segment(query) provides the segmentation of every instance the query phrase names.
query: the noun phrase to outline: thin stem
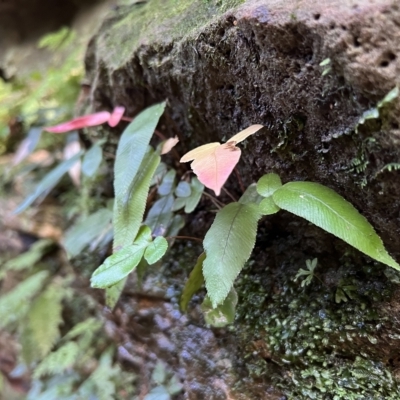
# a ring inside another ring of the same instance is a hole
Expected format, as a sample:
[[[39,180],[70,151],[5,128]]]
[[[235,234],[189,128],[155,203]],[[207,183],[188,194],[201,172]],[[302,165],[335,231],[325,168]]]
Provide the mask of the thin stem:
[[[197,238],[188,236],[168,236],[167,239],[184,239],[196,241],[202,242],[202,239]]]
[[[209,194],[205,192],[203,192],[203,196],[204,195],[209,198],[210,198],[210,199],[217,208],[220,209],[225,205],[216,199],[216,198]]]
[[[126,117],[122,117],[121,120],[125,121],[130,122],[134,119],[132,118]]]
[[[235,198],[226,188],[222,187],[222,190],[235,202],[237,202],[237,198],[236,200]]]
[[[241,188],[243,194],[245,192],[245,188],[243,184],[242,180],[237,168],[235,166],[234,172],[235,170],[235,174],[238,180],[240,188]]]

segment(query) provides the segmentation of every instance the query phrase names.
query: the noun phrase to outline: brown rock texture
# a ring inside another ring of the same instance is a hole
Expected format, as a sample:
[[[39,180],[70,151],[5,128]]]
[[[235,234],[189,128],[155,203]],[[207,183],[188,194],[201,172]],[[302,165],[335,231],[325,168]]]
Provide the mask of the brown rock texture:
[[[174,2],[151,1],[117,8],[92,41],[87,57],[88,76],[93,85],[92,104],[97,109],[109,108],[115,105],[124,105],[131,116],[154,102],[168,99],[169,106],[164,121],[164,132],[180,136],[182,153],[200,144],[224,139],[253,123],[263,124],[267,128],[247,142],[239,168],[245,185],[255,181],[263,174],[272,171],[279,173],[283,180],[307,180],[322,183],[336,190],[357,207],[373,224],[394,256],[400,257],[400,227],[399,208],[400,186],[397,182],[397,171],[379,173],[387,164],[399,162],[399,99],[384,107],[379,117],[355,128],[363,112],[373,107],[398,83],[400,75],[400,9],[397,1],[382,0],[358,1],[341,0],[329,1],[269,1],[253,0],[222,11],[215,1],[207,2],[207,6],[196,7],[200,2],[192,1],[190,7],[174,11]],[[327,58],[331,60],[329,72],[324,76],[320,63]],[[191,13],[202,12],[194,23]],[[235,186],[232,179],[227,186]]]
[[[180,142],[176,149],[181,154],[199,145],[215,141],[222,141],[251,124],[263,124],[266,128],[247,140],[243,147],[239,170],[245,186],[256,181],[265,173],[277,172],[283,181],[304,180],[319,182],[336,190],[361,211],[377,230],[391,254],[400,262],[400,187],[397,170],[388,170],[388,164],[400,163],[400,105],[398,97],[379,108],[379,115],[360,123],[361,118],[400,83],[400,7],[397,0],[323,0],[316,2],[296,0],[196,1],[149,0],[119,6],[114,10],[90,44],[86,59],[87,78],[91,85],[91,106],[97,110],[111,109],[117,105],[124,105],[131,117],[150,105],[168,98],[168,107],[159,128],[167,136],[179,135]],[[347,247],[314,227],[283,213],[264,224],[262,229],[270,232],[255,246],[259,259],[252,271],[268,294],[257,294],[257,322],[269,313],[265,309],[274,301],[287,312],[287,306],[279,296],[288,289],[282,278],[297,263],[317,254],[325,269],[322,278],[324,290],[335,291],[348,266],[340,264]],[[376,330],[378,339],[365,336],[338,348],[330,344],[321,347],[330,354],[340,353],[338,365],[347,359],[356,360],[361,347],[365,357],[380,361],[396,375],[398,346],[392,335],[400,329],[396,315],[398,294],[389,299],[386,295],[373,300],[374,316],[365,317],[364,310],[355,306],[353,314],[368,319],[356,327],[371,326],[371,333],[382,315],[386,321]],[[248,349],[269,365],[283,365],[284,361],[265,345],[262,331],[272,329],[267,323],[256,331],[237,336],[248,340]],[[360,266],[351,277],[369,283],[362,295],[368,298],[373,291],[384,293],[390,285],[380,269],[376,283],[364,266],[365,258],[356,257]],[[318,293],[309,292],[315,303],[305,300],[298,312],[313,303],[312,316],[305,314],[302,322],[296,322],[307,331],[305,321],[317,317],[326,303]],[[336,325],[330,337],[343,342],[346,320],[336,302],[332,300],[335,318],[343,323],[343,330]],[[107,152],[113,151],[122,130],[116,129],[109,133]],[[243,398],[267,398],[268,379],[259,379],[262,396],[252,395]],[[237,179],[231,178],[226,185],[234,193],[241,194]],[[188,220],[187,229],[198,232],[199,217]],[[236,338],[227,335],[228,349]],[[179,340],[170,354],[180,351]],[[286,381],[291,381],[293,373],[286,371]],[[346,309],[351,322],[353,312],[350,306]],[[129,318],[141,319],[138,312]],[[257,386],[250,380],[247,387]],[[121,307],[128,305],[125,297]]]

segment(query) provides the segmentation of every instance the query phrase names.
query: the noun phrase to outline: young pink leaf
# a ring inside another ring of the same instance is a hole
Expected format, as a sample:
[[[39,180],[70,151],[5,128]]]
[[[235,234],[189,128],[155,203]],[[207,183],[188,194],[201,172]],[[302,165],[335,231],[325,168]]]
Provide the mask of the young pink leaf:
[[[198,177],[199,181],[207,187],[213,190],[218,196],[222,187],[238,162],[241,155],[241,150],[234,145],[244,140],[249,136],[253,134],[263,127],[262,125],[253,125],[231,137],[224,145],[217,142],[210,143],[200,146],[188,152],[181,158],[180,162],[188,162],[194,160],[191,165],[192,170]]]
[[[241,150],[232,143],[226,143],[216,147],[212,153],[205,157],[196,158],[191,165],[192,169],[200,181],[202,183],[207,187],[213,190],[217,196],[219,195],[222,187],[238,162],[241,155]]]
[[[108,123],[110,127],[115,127],[120,121],[125,111],[125,107],[120,106],[116,106],[118,107],[115,107],[112,113],[109,118]]]
[[[52,133],[63,133],[78,129],[82,129],[82,128],[100,125],[110,120],[111,114],[106,111],[99,112],[76,118],[72,120],[58,125],[49,127],[45,127],[44,129]]]

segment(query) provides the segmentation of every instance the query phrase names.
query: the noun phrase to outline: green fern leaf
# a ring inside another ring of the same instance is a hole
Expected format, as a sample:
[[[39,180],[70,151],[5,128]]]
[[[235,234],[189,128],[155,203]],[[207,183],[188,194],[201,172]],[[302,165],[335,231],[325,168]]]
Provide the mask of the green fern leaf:
[[[196,264],[191,272],[183,290],[180,301],[180,307],[182,311],[186,312],[189,302],[195,293],[200,290],[204,283],[203,272],[202,273],[203,264],[206,254],[203,252],[198,258]]]
[[[77,162],[83,153],[81,150],[80,152],[75,155],[69,159],[64,161],[48,173],[38,184],[32,193],[26,197],[26,199],[14,210],[14,214],[19,214],[27,208],[37,200],[41,196],[52,189],[58,183],[65,173],[69,171],[73,165]]]
[[[118,145],[114,170],[115,174],[114,185],[116,202],[128,202],[130,198],[131,185],[140,167],[146,153],[151,138],[165,107],[165,102],[155,105],[146,109],[136,116],[134,120],[130,123],[124,131],[121,137]]]
[[[119,247],[123,247],[132,243],[138,232],[142,222],[147,200],[148,193],[151,179],[160,161],[160,156],[150,149],[144,158],[139,172],[131,183],[128,192],[129,199],[126,203],[120,199],[116,198],[114,206],[114,215],[113,219],[114,229],[114,250]]]
[[[67,369],[72,367],[78,358],[80,354],[80,350],[78,344],[75,342],[68,342],[55,351],[48,354],[39,364],[34,371],[33,376],[35,379],[39,379],[41,377],[45,375],[54,375],[63,373]]]
[[[29,311],[27,322],[31,332],[31,339],[35,346],[39,357],[42,358],[47,355],[59,337],[59,326],[62,321],[62,315],[61,317],[62,307],[61,302],[63,298],[64,294],[63,288],[56,284],[52,284],[38,297],[34,301]],[[33,360],[27,360],[28,362]]]
[[[281,208],[306,219],[328,232],[333,234],[372,258],[396,269],[400,270],[400,265],[388,254],[383,245],[382,241],[368,221],[348,202],[333,190],[319,184],[310,182],[291,182],[284,185],[273,193],[273,201]]]
[[[29,310],[30,305],[30,301],[41,289],[48,275],[48,271],[40,271],[25,280],[9,292],[4,295],[0,298],[0,328],[4,328],[15,321],[22,320]]]
[[[69,229],[66,231],[63,243],[69,257],[70,258],[75,257],[81,253],[84,248],[95,241],[95,239],[105,233],[110,227],[112,216],[112,212],[108,209],[104,208],[99,210],[92,214],[90,216],[79,221]]]
[[[230,291],[237,276],[250,256],[255,243],[257,228],[257,223],[260,217],[258,205],[252,204],[231,203],[219,211],[211,227],[207,233],[204,240],[204,249],[206,254],[206,258],[203,263],[203,273],[206,284],[207,291],[214,308],[223,302]]]

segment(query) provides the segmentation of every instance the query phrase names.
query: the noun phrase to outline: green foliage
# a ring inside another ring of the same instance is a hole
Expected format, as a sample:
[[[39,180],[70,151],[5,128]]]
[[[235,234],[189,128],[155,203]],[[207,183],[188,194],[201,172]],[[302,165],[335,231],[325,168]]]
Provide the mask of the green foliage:
[[[148,108],[139,114],[128,126],[124,131],[120,139],[117,150],[115,165],[115,172],[114,184],[116,203],[124,205],[129,202],[133,182],[144,158],[151,138],[157,125],[159,119],[163,112],[165,107],[165,103],[161,103]]]
[[[332,276],[343,285],[353,285],[357,289],[351,291],[353,298],[342,304],[336,304],[334,288],[317,280],[313,281],[311,290],[306,290],[292,280],[297,268],[292,261],[284,265],[284,273],[277,275],[275,266],[271,272],[268,267],[259,269],[256,264],[247,264],[236,285],[241,300],[238,304],[236,334],[242,335],[243,343],[251,342],[256,338],[265,344],[270,361],[265,360],[262,353],[256,354],[253,346],[248,346],[245,358],[249,373],[255,380],[268,378],[268,383],[281,390],[288,399],[304,400],[315,399],[357,400],[361,399],[392,400],[398,399],[400,395],[400,386],[390,365],[384,362],[378,362],[374,359],[381,351],[382,332],[391,326],[391,317],[381,312],[397,289],[383,276],[384,266],[375,264],[373,268],[352,263],[346,255],[334,265],[324,267],[331,283]],[[240,324],[245,324],[247,330],[240,332]]]
[[[49,275],[47,271],[40,271],[29,277],[9,292],[4,295],[0,298],[0,328],[4,328],[13,323],[25,317],[25,316],[29,310],[31,299],[39,293]]]
[[[101,145],[105,142],[99,141],[90,148],[85,154],[82,161],[82,173],[89,178],[93,177],[96,173],[101,163],[103,158]]]
[[[257,230],[257,223],[260,217],[258,206],[254,204],[243,204],[234,202],[228,205],[219,211],[210,229],[207,233],[204,239],[204,249],[206,254],[206,258],[203,263],[203,273],[208,294],[214,308],[224,301],[232,287],[237,276],[250,256],[254,246]]]
[[[167,240],[163,237],[161,236],[157,236],[152,242],[147,245],[144,255],[144,257],[148,263],[149,264],[151,265],[155,263],[161,259],[166,252],[168,248],[168,244]]]
[[[101,242],[97,239],[102,238],[110,231],[111,227],[112,212],[106,208],[101,208],[86,218],[80,220],[65,232],[63,243],[68,255],[70,258],[78,256],[82,251],[85,248],[90,245],[92,250]]]
[[[385,249],[381,240],[367,220],[348,202],[342,197],[332,190],[320,184],[309,182],[291,182],[284,185],[273,194],[273,200],[279,207],[303,218],[307,220],[338,237],[372,258],[396,269],[400,269],[396,261],[392,259]]]
[[[187,311],[187,309],[189,302],[195,293],[200,290],[204,283],[204,279],[202,270],[204,261],[206,256],[204,252],[198,257],[196,264],[191,272],[183,290],[180,301],[180,307],[182,311]]]
[[[332,69],[331,66],[331,60],[330,58],[326,58],[318,65],[325,68],[323,69],[322,73],[322,77],[323,76],[327,75]]]
[[[124,195],[123,199],[116,198],[114,204],[113,227],[114,225],[114,249],[116,249],[132,243],[138,232],[140,227],[145,209],[150,183],[152,177],[160,161],[160,156],[152,150],[150,148],[142,162],[139,173],[134,178],[129,189],[128,198]]]
[[[282,186],[282,183],[280,178],[278,174],[272,173],[268,173],[270,174],[263,175],[259,180],[257,183],[257,192],[262,196],[267,198],[268,197],[272,196],[274,192]]]
[[[236,292],[233,286],[230,291],[226,297],[223,302],[216,307],[214,307],[209,297],[210,296],[206,296],[202,304],[201,308],[203,312],[206,323],[217,328],[221,328],[233,323],[235,318],[236,305],[238,301],[238,297]]]
[[[54,244],[53,240],[47,239],[43,239],[38,241],[31,246],[28,251],[17,256],[5,262],[0,271],[0,279],[6,275],[6,272],[11,270],[15,271],[19,271],[32,268],[37,262],[41,260],[44,255],[49,251]]]
[[[122,248],[107,258],[103,264],[95,270],[92,275],[91,282],[92,287],[101,288],[106,288],[114,285],[123,279],[136,268],[143,257],[147,247],[152,241],[150,229],[146,226],[143,226],[140,230],[137,237],[133,243],[133,244],[126,246]]]
[[[295,281],[297,281],[300,277],[304,276],[305,277],[301,282],[301,287],[307,286],[310,284],[314,277],[314,271],[317,266],[318,262],[317,258],[312,259],[314,260],[306,260],[306,265],[307,269],[306,270],[301,268],[299,270],[295,277]]]
[[[24,328],[24,334],[22,335],[23,349],[23,353],[25,360],[28,364],[35,360],[44,358],[49,352],[59,338],[59,326],[62,322],[62,307],[61,302],[65,293],[62,289],[59,284],[52,283],[35,299],[30,307],[27,317],[27,322]]]
[[[53,375],[62,373],[72,366],[75,362],[79,356],[80,351],[79,346],[76,342],[69,341],[58,349],[56,351],[52,352],[35,368],[34,375],[35,378],[39,378],[45,375]]]
[[[152,389],[144,398],[144,400],[171,400],[172,396],[176,395],[182,391],[182,386],[179,382],[175,375],[171,375],[164,366],[162,362],[157,362],[152,374],[151,379],[157,386]]]
[[[53,188],[58,183],[65,173],[69,171],[80,158],[82,154],[82,152],[77,153],[77,154],[61,163],[55,168],[48,173],[38,184],[33,192],[15,209],[14,213],[17,214],[23,211],[31,205],[39,198],[44,195]]]
[[[376,119],[380,117],[380,112],[382,108],[383,108],[394,100],[399,96],[399,89],[397,86],[394,88],[388,93],[386,95],[381,101],[379,101],[376,107],[371,109],[366,110],[362,115],[355,127],[355,131],[357,134],[359,126],[365,124],[366,121],[372,119]]]

